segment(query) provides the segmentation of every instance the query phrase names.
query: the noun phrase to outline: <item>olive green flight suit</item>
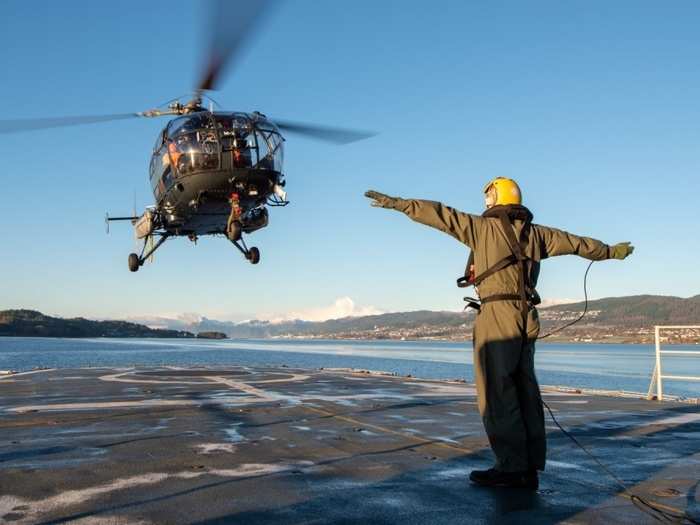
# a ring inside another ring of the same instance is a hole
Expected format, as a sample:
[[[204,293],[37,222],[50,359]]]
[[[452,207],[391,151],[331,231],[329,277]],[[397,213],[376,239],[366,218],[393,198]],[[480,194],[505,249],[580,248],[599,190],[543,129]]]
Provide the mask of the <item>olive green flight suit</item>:
[[[546,445],[543,408],[534,368],[535,341],[540,328],[537,310],[530,306],[527,322],[527,341],[523,343],[523,318],[520,300],[491,301],[483,305],[476,318],[473,337],[474,367],[479,409],[489,441],[497,459],[496,469],[507,472],[516,472],[534,469],[543,470],[545,465]],[[511,253],[501,221],[497,218],[486,217],[464,213],[434,201],[397,199],[394,207],[414,220],[449,234],[473,250],[475,271],[477,276]],[[532,224],[525,253],[529,260],[531,285],[536,286],[539,273],[540,261],[553,256],[575,254],[590,260],[610,259],[609,246],[595,239],[576,236],[557,229]],[[486,278],[479,286],[479,295],[483,299],[496,294],[519,294],[519,266],[512,265]],[[515,220],[513,224],[516,238],[520,238],[523,221]]]

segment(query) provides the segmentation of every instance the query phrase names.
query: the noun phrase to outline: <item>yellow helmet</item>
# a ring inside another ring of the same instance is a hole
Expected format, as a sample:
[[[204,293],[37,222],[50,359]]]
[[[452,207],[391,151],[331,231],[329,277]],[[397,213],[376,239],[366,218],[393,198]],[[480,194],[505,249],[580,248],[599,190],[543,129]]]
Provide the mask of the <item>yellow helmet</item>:
[[[495,190],[495,200],[493,195],[490,203],[487,196],[487,206],[501,205],[522,204],[522,198],[520,189],[517,183],[513,179],[502,177],[497,177],[485,185],[484,189],[484,193],[488,195],[493,190]]]

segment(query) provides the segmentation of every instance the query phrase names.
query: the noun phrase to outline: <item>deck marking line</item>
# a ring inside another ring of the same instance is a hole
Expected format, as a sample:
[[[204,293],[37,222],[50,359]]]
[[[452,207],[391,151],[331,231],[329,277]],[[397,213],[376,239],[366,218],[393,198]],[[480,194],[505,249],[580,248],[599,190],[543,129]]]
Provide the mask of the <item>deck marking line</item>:
[[[303,381],[309,379],[309,375],[299,374],[290,374],[289,377],[282,378],[278,379],[258,380],[251,380],[250,383],[261,384],[275,383],[288,382],[294,382]]]
[[[0,374],[0,380],[12,378],[34,374],[49,372],[58,370],[54,368],[45,369],[35,370],[23,372],[15,372],[7,374]]]
[[[105,375],[98,378],[103,381],[109,381],[129,383],[150,384],[187,384],[206,385],[207,381],[199,381],[161,380],[139,379],[122,377],[134,373],[136,370],[131,370],[123,373]]]
[[[266,401],[272,401],[278,398],[277,397],[257,388],[245,383],[231,380],[224,377],[216,376],[204,376],[208,379],[213,382],[222,384],[241,391]]]

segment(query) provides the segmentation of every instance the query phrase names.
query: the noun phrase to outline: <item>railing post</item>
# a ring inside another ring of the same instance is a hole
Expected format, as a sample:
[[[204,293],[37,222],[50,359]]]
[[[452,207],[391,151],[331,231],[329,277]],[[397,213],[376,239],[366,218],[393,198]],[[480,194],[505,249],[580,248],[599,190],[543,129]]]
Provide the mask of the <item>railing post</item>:
[[[655,337],[656,359],[656,370],[657,392],[657,398],[659,401],[663,400],[662,381],[661,359],[660,336],[660,327],[655,325]]]

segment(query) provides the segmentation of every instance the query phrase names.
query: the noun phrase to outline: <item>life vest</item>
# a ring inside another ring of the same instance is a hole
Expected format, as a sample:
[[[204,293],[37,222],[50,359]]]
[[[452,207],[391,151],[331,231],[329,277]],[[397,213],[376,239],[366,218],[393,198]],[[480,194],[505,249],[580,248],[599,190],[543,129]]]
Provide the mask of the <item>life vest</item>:
[[[526,254],[533,215],[526,207],[519,205],[499,205],[488,209],[481,215],[484,217],[499,218],[511,253],[478,275],[473,272],[474,258],[473,251],[469,256],[464,275],[456,280],[459,287],[477,286],[486,278],[513,265],[518,265],[518,294],[494,294],[480,299],[480,304],[470,297],[464,297],[468,307],[473,307],[477,309],[482,305],[492,301],[519,300],[524,319],[526,318],[530,305],[538,305],[541,301],[530,279],[531,260]],[[514,220],[520,220],[524,222],[519,239],[515,236]]]

